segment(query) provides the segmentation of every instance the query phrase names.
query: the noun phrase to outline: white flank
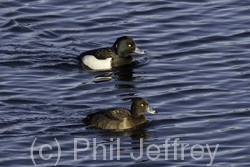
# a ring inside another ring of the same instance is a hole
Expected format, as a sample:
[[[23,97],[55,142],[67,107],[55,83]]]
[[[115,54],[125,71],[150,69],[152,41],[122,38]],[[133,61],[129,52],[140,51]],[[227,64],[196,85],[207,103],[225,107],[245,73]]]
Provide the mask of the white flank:
[[[100,70],[109,69],[113,68],[111,66],[111,59],[113,58],[108,58],[101,60],[98,59],[91,55],[87,55],[83,57],[82,60],[83,63],[90,68],[94,70]]]

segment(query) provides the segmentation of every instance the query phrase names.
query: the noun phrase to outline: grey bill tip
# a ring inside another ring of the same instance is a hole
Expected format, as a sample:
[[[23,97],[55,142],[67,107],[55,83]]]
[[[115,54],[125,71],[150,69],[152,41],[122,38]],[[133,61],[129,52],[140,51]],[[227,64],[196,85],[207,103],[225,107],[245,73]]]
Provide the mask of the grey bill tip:
[[[136,46],[134,53],[141,54],[146,54],[146,51],[144,51],[140,49],[137,47]]]

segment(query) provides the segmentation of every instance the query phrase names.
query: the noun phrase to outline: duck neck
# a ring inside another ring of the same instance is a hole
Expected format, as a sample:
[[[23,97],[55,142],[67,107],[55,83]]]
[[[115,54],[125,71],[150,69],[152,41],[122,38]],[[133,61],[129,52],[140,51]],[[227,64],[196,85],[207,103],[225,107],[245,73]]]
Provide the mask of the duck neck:
[[[131,113],[133,117],[140,117],[142,115],[138,113],[136,107],[133,107],[132,105],[131,109]]]

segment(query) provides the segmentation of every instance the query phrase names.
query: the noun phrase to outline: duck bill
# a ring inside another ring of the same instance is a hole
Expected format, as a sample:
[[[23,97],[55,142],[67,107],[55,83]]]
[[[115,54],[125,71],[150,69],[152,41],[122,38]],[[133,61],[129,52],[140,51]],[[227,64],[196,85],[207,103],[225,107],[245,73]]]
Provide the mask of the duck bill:
[[[140,49],[137,47],[136,46],[134,53],[141,54],[146,54],[146,51],[144,51]]]
[[[151,107],[147,107],[146,111],[151,114],[157,114],[157,111],[152,109]]]

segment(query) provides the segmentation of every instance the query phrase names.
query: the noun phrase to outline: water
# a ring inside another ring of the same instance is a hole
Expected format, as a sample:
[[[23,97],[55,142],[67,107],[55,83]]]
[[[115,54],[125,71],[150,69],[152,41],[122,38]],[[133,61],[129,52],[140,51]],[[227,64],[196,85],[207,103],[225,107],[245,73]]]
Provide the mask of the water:
[[[59,1],[45,0],[41,1],[27,0],[2,0],[0,4],[0,36],[1,40],[0,45],[0,104],[1,108],[0,129],[0,166],[64,166],[159,166],[179,166],[192,167],[196,166],[237,167],[250,165],[249,122],[249,107],[250,51],[249,47],[250,37],[249,28],[250,22],[249,18],[250,6],[247,1],[220,0],[214,1],[201,0],[161,1],[140,0],[120,1]],[[85,126],[81,121],[87,114],[99,109],[119,106],[129,108],[131,97],[143,97],[147,99],[152,107],[158,111],[157,115],[146,114],[149,121],[145,126],[137,130],[122,132],[109,132]],[[142,63],[138,66],[119,70],[94,72],[83,70],[76,58],[81,52],[100,47],[111,46],[116,38],[124,35],[128,35],[134,38],[139,48],[148,51],[146,56],[134,55]],[[95,153],[95,143],[104,145],[97,148]],[[166,150],[164,143],[172,144]],[[179,146],[174,147],[174,140]],[[105,152],[107,160],[103,160]],[[194,153],[190,154],[193,146]],[[59,144],[61,151],[57,150]]]

